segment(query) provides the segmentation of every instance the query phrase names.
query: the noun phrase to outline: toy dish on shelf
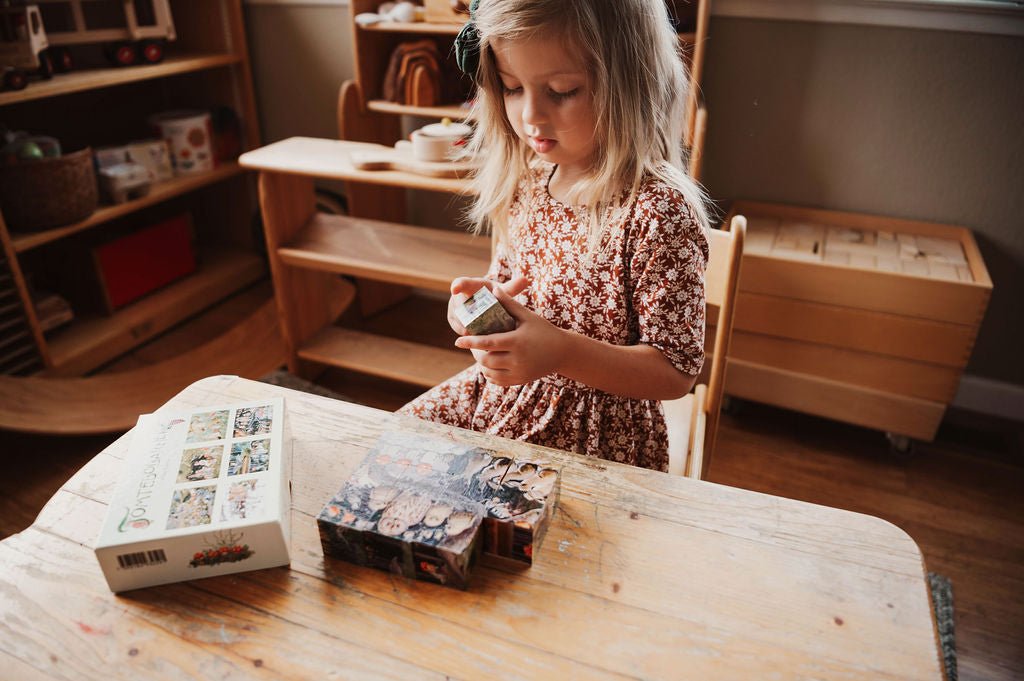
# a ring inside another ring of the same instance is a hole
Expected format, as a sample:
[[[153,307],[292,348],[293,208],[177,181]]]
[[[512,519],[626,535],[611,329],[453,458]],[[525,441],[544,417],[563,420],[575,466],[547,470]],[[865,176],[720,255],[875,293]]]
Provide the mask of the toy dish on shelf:
[[[369,151],[353,151],[350,156],[353,167],[363,170],[396,170],[433,177],[446,178],[459,178],[468,176],[475,168],[473,161],[428,161],[420,160],[413,154],[413,142],[402,140],[395,144],[394,148]]]

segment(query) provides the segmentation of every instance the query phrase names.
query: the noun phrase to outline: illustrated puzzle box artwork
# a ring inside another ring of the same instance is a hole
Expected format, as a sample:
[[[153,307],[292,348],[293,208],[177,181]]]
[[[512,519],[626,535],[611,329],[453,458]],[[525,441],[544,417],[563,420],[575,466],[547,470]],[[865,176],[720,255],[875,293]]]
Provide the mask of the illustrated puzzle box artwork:
[[[317,518],[324,555],[457,588],[467,588],[470,571],[478,551],[520,565],[530,565],[557,502],[560,472],[549,461],[510,457],[488,449],[469,446],[449,440],[405,433],[385,433]]]
[[[95,552],[112,592],[288,564],[289,479],[284,452],[284,403],[280,397],[255,402],[199,409],[189,413],[144,415],[139,418],[125,459],[123,476],[112,500]]]

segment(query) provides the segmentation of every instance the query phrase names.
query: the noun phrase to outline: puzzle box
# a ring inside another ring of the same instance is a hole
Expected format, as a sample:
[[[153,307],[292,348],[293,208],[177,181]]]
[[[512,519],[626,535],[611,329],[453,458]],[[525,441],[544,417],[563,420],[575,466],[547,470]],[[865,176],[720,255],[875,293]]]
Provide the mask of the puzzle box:
[[[125,458],[123,476],[109,506],[107,517],[94,550],[111,590],[117,592],[149,586],[288,564],[289,476],[287,468],[284,403],[280,397],[246,403],[199,409],[187,413],[142,415],[138,420]]]

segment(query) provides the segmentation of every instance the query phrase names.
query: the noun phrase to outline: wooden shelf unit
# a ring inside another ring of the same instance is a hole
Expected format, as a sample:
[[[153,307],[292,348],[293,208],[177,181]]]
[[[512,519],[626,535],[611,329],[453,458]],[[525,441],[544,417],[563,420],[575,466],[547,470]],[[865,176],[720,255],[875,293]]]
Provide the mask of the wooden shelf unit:
[[[329,325],[315,335],[297,350],[298,357],[304,360],[426,388],[432,387],[472,365],[472,356],[467,353],[433,347],[423,344]]]
[[[289,243],[278,248],[277,253],[284,263],[297,267],[367,278],[385,282],[443,292],[448,291],[452,280],[469,272],[484,272],[489,264],[490,248],[488,239],[465,233],[410,226],[352,217],[324,215],[317,213]]]
[[[374,112],[396,115],[406,115],[430,118],[450,118],[454,120],[472,119],[472,113],[469,108],[461,106],[439,106],[427,107],[399,104],[384,100],[372,100],[367,103],[367,109]]]
[[[48,375],[72,376],[82,374],[109,361],[156,336],[219,301],[265,277],[266,266],[262,258],[255,253],[211,251],[199,254],[200,265],[196,272],[125,307],[108,316],[89,316],[78,320],[66,329],[58,330],[48,344],[55,368],[47,371]]]
[[[116,86],[238,64],[242,59],[239,55],[231,53],[211,53],[207,54],[169,57],[159,64],[120,68],[96,68],[62,74],[55,74],[50,81],[34,81],[24,90],[0,93],[0,106],[48,98],[96,89]]]
[[[468,191],[465,181],[354,169],[348,159],[350,151],[372,149],[372,144],[294,137],[245,154],[239,160],[243,167],[260,171],[260,191],[271,269],[289,356],[289,369],[297,374],[306,372],[301,360],[349,369],[424,386],[432,385],[472,363],[470,354],[334,327],[337,318],[351,300],[350,291],[339,285],[338,275],[347,275],[385,283],[446,292],[454,277],[485,272],[490,258],[490,239],[461,232],[411,226],[358,217],[324,215],[314,211],[313,179],[340,179],[361,184],[370,177],[375,183],[403,187],[413,184],[423,189],[458,194]]]
[[[59,240],[76,233],[82,232],[172,198],[238,175],[243,172],[237,162],[230,162],[205,173],[175,177],[170,180],[153,185],[147,195],[121,204],[102,205],[86,219],[76,223],[38,232],[25,233],[11,232],[11,240],[14,251],[20,253]]]
[[[153,186],[147,196],[116,205],[100,205],[92,215],[78,222],[39,232],[13,232],[0,214],[0,246],[10,289],[21,308],[12,314],[19,320],[20,332],[31,336],[36,360],[15,367],[0,366],[0,372],[20,374],[36,372],[64,376],[84,374],[148,340],[164,330],[265,276],[266,266],[256,251],[250,228],[255,199],[252,184],[236,162],[228,162],[207,173],[178,177]],[[58,138],[66,150],[121,144],[152,135],[145,118],[154,113],[172,109],[210,109],[227,106],[238,115],[243,149],[259,146],[259,128],[251,79],[241,0],[170,0],[178,39],[167,44],[165,60],[158,64],[118,68],[91,67],[99,53],[99,45],[81,45],[84,66],[46,81],[33,79],[25,90],[0,93],[0,117],[9,128]],[[193,213],[199,258],[198,271],[108,316],[92,316],[88,310],[76,310],[76,319],[66,326],[44,334],[31,299],[30,287],[49,288],[68,297],[74,292],[59,289],[69,284],[50,280],[55,259],[72,255],[88,257],[88,248],[127,230],[142,227],[172,205]]]

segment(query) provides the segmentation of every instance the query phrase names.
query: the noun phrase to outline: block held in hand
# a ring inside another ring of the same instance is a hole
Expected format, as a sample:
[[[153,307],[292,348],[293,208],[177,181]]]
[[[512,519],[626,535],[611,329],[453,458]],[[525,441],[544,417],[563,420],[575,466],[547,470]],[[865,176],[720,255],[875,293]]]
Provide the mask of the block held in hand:
[[[469,335],[485,335],[510,331],[516,329],[516,320],[503,308],[489,288],[482,287],[475,293],[468,297],[454,308],[456,316]]]

